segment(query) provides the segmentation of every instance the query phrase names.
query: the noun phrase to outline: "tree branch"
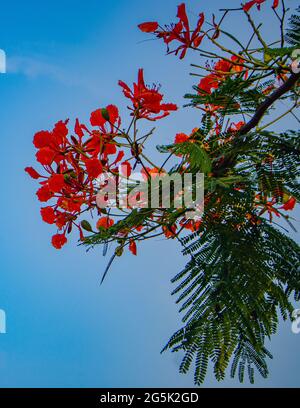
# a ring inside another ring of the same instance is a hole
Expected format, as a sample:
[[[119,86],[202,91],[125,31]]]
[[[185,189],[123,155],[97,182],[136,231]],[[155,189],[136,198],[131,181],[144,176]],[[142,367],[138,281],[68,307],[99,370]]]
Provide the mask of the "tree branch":
[[[239,135],[243,135],[247,133],[252,129],[257,126],[263,116],[268,109],[273,103],[290,90],[291,90],[300,78],[300,73],[293,73],[283,85],[277,89],[269,96],[265,100],[258,108],[251,120],[243,126],[240,130]]]
[[[251,120],[242,127],[239,132],[239,136],[245,135],[250,131],[257,126],[263,116],[268,109],[273,103],[290,90],[291,90],[300,78],[300,73],[293,73],[283,85],[277,89],[269,96],[265,100],[258,108]],[[215,176],[219,176],[223,174],[227,171],[227,169],[233,166],[236,160],[236,156],[229,153],[226,157],[222,157],[222,159],[217,161],[216,162],[213,168],[213,173]],[[235,140],[237,142],[241,140],[238,136]]]

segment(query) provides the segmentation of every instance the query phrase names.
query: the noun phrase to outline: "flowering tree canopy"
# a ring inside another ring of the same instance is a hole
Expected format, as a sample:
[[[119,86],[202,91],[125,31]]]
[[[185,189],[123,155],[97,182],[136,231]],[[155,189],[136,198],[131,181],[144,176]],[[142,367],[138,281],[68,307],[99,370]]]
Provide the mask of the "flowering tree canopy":
[[[288,115],[298,124],[299,90],[300,19],[299,10],[289,13],[284,0],[253,0],[231,9],[223,9],[218,16],[206,16],[200,11],[194,23],[189,19],[184,3],[178,6],[176,22],[166,25],[153,21],[140,23],[139,29],[166,44],[167,52],[184,59],[189,52],[198,57],[192,74],[198,79],[192,91],[186,95],[187,106],[199,111],[199,120],[187,135],[179,129],[172,144],[157,146],[158,151],[164,156],[162,164],[156,164],[145,153],[145,144],[150,141],[153,130],[150,124],[175,113],[178,107],[164,96],[160,87],[146,85],[143,68],[138,71],[137,81],[131,86],[120,80],[119,85],[128,105],[129,122],[120,117],[119,109],[113,104],[98,109],[91,113],[89,124],[83,124],[77,119],[72,126],[68,119],[57,122],[51,131],[40,131],[33,136],[39,170],[29,167],[24,170],[33,178],[39,181],[37,196],[42,205],[41,212],[42,219],[56,228],[51,244],[59,250],[67,243],[67,237],[74,228],[79,232],[80,244],[90,247],[112,243],[115,247],[104,278],[112,261],[127,249],[136,256],[144,240],[160,236],[178,241],[188,259],[186,267],[172,279],[177,285],[173,292],[183,314],[183,327],[174,334],[164,348],[185,353],[179,370],[185,374],[195,360],[195,385],[204,382],[209,360],[213,363],[215,377],[219,380],[224,379],[227,366],[231,363],[231,375],[243,381],[245,368],[252,383],[255,369],[265,378],[268,374],[266,359],[271,356],[265,345],[266,338],[277,331],[279,313],[285,319],[292,317],[291,295],[300,300],[299,246],[285,233],[281,220],[294,229],[291,212],[300,200],[299,175],[299,131],[294,129],[277,132],[277,125]],[[191,208],[185,204],[176,207],[175,201],[182,196],[183,190],[169,195],[170,206],[162,206],[160,200],[156,207],[149,205],[149,183],[158,179],[162,182],[175,175],[192,175],[192,194],[197,188],[197,174],[204,175],[202,202],[193,218],[189,215]],[[278,23],[278,32],[274,29],[275,38],[264,38],[262,26],[257,24],[251,13],[256,7],[260,12],[269,7],[273,10],[274,18]],[[236,34],[225,31],[223,23],[235,13],[252,30],[248,42],[244,45]],[[142,175],[142,189],[136,190],[136,181],[129,179],[135,170]],[[126,179],[127,192],[112,198],[111,194]],[[150,129],[140,137],[138,132],[140,124]],[[171,158],[175,165],[169,165]],[[106,194],[99,194],[102,188]]]

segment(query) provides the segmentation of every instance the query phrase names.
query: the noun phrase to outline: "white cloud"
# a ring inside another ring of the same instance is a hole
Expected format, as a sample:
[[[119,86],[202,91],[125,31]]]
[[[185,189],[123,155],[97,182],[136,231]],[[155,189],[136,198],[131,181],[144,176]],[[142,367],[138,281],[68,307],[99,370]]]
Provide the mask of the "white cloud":
[[[7,59],[7,74],[14,74],[23,75],[30,79],[35,79],[41,77],[49,78],[53,80],[61,83],[67,86],[80,86],[90,90],[93,88],[87,78],[81,75],[75,69],[71,71],[58,65],[43,60],[43,57],[13,56]]]
[[[35,78],[39,76],[49,76],[55,79],[59,79],[62,77],[62,73],[61,69],[57,66],[51,64],[31,57],[25,57],[10,57],[8,61],[7,68],[8,73],[22,74],[28,77]]]

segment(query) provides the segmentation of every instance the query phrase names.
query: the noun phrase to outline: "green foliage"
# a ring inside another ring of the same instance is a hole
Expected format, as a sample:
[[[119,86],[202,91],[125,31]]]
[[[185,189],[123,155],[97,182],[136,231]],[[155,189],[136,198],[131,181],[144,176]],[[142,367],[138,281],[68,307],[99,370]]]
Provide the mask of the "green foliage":
[[[220,114],[229,115],[245,113],[253,113],[264,98],[264,94],[256,88],[252,87],[255,77],[248,80],[240,76],[233,77],[228,77],[221,83],[219,87],[210,94],[208,94],[196,86],[194,88],[197,92],[197,94],[188,94],[184,97],[192,101],[186,106],[195,106],[207,104],[214,105],[219,107],[218,111]]]
[[[188,165],[190,171],[201,172],[205,174],[210,173],[212,169],[212,165],[210,157],[201,144],[201,142],[194,141],[192,142],[187,142],[181,143],[165,146],[157,146],[157,149],[161,152],[171,152],[177,155],[180,155],[184,157],[185,161]]]
[[[145,208],[141,209],[133,209],[127,216],[123,218],[117,223],[111,227],[107,229],[102,229],[98,232],[90,236],[86,237],[83,244],[89,247],[93,247],[96,245],[105,243],[108,241],[114,241],[119,232],[123,232],[137,226],[142,225],[145,220],[150,216],[153,210]],[[122,239],[120,235],[119,243],[122,243]]]
[[[300,192],[299,180],[300,172],[299,168],[300,162],[300,131],[294,131],[290,130],[280,134],[265,131],[252,133],[237,138],[232,145],[227,147],[224,153],[225,157],[236,157],[236,163],[235,172],[240,175],[246,177],[251,181],[253,189],[265,192],[265,194],[277,197],[280,201],[280,195],[285,192],[294,196],[298,201]]]
[[[265,59],[269,59],[269,58],[273,59],[277,57],[280,57],[291,56],[292,54],[297,48],[295,45],[294,47],[290,47],[274,48],[267,48],[265,51]]]
[[[177,301],[183,314],[183,322],[185,326],[173,335],[163,350],[184,351],[184,357],[179,371],[186,373],[194,361],[195,369],[194,380],[197,385],[203,384],[210,359],[213,363],[215,377],[221,381],[225,376],[227,367],[231,362],[231,377],[237,375],[242,383],[246,370],[250,381],[254,382],[255,369],[264,377],[268,376],[267,357],[272,357],[265,346],[266,339],[277,331],[279,310],[284,320],[290,317],[293,309],[290,299],[292,293],[297,301],[300,297],[300,253],[298,245],[259,215],[259,210],[255,205],[255,192],[260,191],[268,197],[276,197],[280,203],[284,192],[299,197],[299,164],[300,158],[299,132],[289,131],[279,134],[264,131],[236,137],[232,142],[221,148],[223,162],[230,163],[230,167],[225,166],[223,178],[232,177],[232,182],[227,186],[218,181],[223,177],[213,177],[215,187],[206,205],[200,230],[181,239],[184,255],[190,256],[190,260],[183,271],[172,280],[178,284],[172,295],[179,295]]]
[[[243,382],[245,367],[252,383],[255,369],[265,378],[268,373],[266,357],[271,357],[265,346],[265,338],[276,332],[278,322],[277,309],[285,320],[293,309],[288,297],[293,292],[298,300],[300,293],[300,273],[299,248],[292,240],[282,234],[263,220],[259,228],[249,222],[237,228],[240,211],[227,208],[226,222],[216,223],[206,220],[202,232],[185,246],[184,252],[192,257],[183,271],[174,278],[173,282],[180,282],[172,294],[180,294],[176,302],[181,304],[180,312],[184,312],[183,321],[186,325],[173,335],[164,349],[185,352],[180,369],[185,374],[195,359],[195,384],[200,385],[205,379],[208,361],[212,361],[216,378],[221,381],[225,376],[227,366],[232,361],[231,375],[235,376],[237,369],[239,380]],[[237,204],[244,205],[243,199]],[[233,199],[236,203],[237,196]]]
[[[286,41],[290,44],[296,47],[300,47],[300,17],[299,15],[293,14],[290,19],[289,23],[290,27],[287,31],[286,37]],[[298,7],[296,11],[300,14],[300,7]]]

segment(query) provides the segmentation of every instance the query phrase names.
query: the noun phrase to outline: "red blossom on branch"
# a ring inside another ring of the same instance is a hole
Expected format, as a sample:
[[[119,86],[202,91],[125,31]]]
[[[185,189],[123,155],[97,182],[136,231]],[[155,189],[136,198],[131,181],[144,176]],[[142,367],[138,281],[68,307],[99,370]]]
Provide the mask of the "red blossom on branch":
[[[98,221],[96,227],[97,225],[97,229],[104,228],[106,229],[109,228],[114,225],[114,220],[108,217],[101,217]]]
[[[134,240],[131,239],[129,243],[129,249],[132,254],[136,256],[137,254],[137,246]]]
[[[244,61],[242,57],[240,57],[233,55],[230,60],[221,59],[214,64],[211,70],[212,72],[200,80],[198,87],[200,90],[207,94],[211,94],[214,89],[218,89],[221,83],[226,80],[227,77],[245,71],[245,78],[247,78],[247,70],[243,66]]]
[[[162,227],[164,234],[167,239],[174,238],[175,238],[177,229],[177,227],[175,224],[171,226],[164,226]]]
[[[180,133],[176,134],[175,138],[174,143],[177,144],[183,143],[189,140],[190,136],[187,135],[183,133]]]
[[[142,23],[138,25],[139,29],[143,32],[147,33],[151,33],[156,32],[159,27],[159,24],[156,22],[145,22],[147,23]]]
[[[33,167],[26,167],[25,170],[31,178],[36,179],[38,179],[42,177]]]
[[[254,5],[256,5],[258,10],[260,10],[261,4],[262,4],[267,0],[251,0],[243,5],[243,9],[248,12]],[[273,0],[273,4],[272,7],[273,9],[277,8],[279,4],[279,0]]]
[[[53,247],[57,249],[61,249],[67,242],[67,238],[66,238],[65,234],[55,234],[52,238],[52,243]]]
[[[41,209],[41,214],[43,221],[49,224],[54,224],[56,219],[56,217],[54,209],[51,207],[45,207]]]
[[[91,124],[98,129],[90,130],[77,119],[74,126],[75,137],[69,130],[67,126],[69,120],[57,122],[52,131],[41,131],[34,134],[33,144],[38,150],[36,156],[37,160],[44,169],[44,174],[40,174],[32,167],[26,167],[25,171],[34,179],[42,179],[37,194],[38,200],[45,203],[53,199],[53,204],[41,209],[42,219],[47,223],[56,225],[59,231],[52,239],[52,245],[59,250],[67,241],[66,236],[75,226],[79,231],[81,239],[84,239],[81,227],[77,220],[81,213],[95,209],[99,213],[96,203],[97,188],[95,183],[99,175],[103,172],[115,172],[115,166],[124,158],[124,152],[116,147],[114,140],[117,134],[121,121],[117,107],[111,104],[105,108],[94,111],[91,115]],[[115,159],[110,160],[111,156],[116,155]],[[110,220],[108,227],[112,225]]]
[[[119,85],[123,88],[123,92],[126,98],[130,99],[133,105],[133,108],[128,108],[133,111],[133,115],[140,119],[142,118],[147,119],[152,121],[160,119],[169,115],[170,111],[175,111],[178,109],[176,104],[170,103],[162,103],[163,95],[159,92],[159,88],[156,86],[150,87],[145,85],[143,71],[143,69],[139,69],[138,74],[138,82],[133,84],[133,90],[130,89],[127,84],[122,81],[119,81]]]
[[[143,152],[143,143],[136,142],[136,132],[133,143],[121,128],[121,119],[118,108],[111,104],[103,108],[94,110],[90,116],[91,129],[77,119],[72,133],[68,127],[69,120],[57,122],[52,130],[39,131],[34,135],[33,144],[37,150],[36,159],[45,171],[40,173],[32,167],[26,167],[25,171],[34,179],[39,180],[39,187],[36,194],[40,202],[45,203],[50,202],[48,206],[41,208],[41,216],[45,222],[56,226],[58,230],[52,239],[53,247],[60,249],[67,241],[66,237],[75,227],[79,232],[80,239],[85,240],[83,229],[94,233],[93,229],[85,222],[79,222],[78,218],[85,212],[95,212],[98,219],[96,226],[98,230],[111,228],[114,224],[114,219],[103,215],[104,211],[97,207],[97,196],[101,175],[109,173],[110,177],[129,177],[137,165],[141,165],[141,172],[145,181],[168,174],[163,168],[155,167],[148,167],[139,159]],[[178,109],[174,103],[163,103],[163,95],[158,86],[145,85],[143,69],[139,69],[137,82],[130,88],[124,81],[119,81],[125,97],[131,101],[130,109],[135,130],[136,120],[143,119],[154,121],[165,117]],[[184,3],[180,4],[177,11],[178,23],[163,28],[156,22],[147,22],[139,25],[141,31],[154,34],[168,45],[176,41],[180,43],[173,52],[183,58],[189,48],[195,49],[199,46],[205,34],[202,30],[204,15],[200,13],[195,29],[191,30]],[[247,79],[249,64],[245,68],[243,55],[229,53],[210,65],[206,65],[208,74],[199,81],[198,89],[199,95],[210,97],[228,78],[237,77]],[[234,140],[245,125],[244,121],[233,123],[229,121],[223,126],[220,113],[224,107],[209,102],[198,108],[212,119],[212,126],[206,140],[201,140],[201,146],[209,155],[211,147],[209,140],[211,136],[218,137],[217,145],[221,146]],[[183,218],[168,225],[163,217],[156,219],[151,213],[148,222],[158,221],[161,232],[168,238],[174,238],[182,229],[194,232],[200,228],[201,220],[194,221]],[[130,251],[136,256],[136,234],[146,227],[142,224],[132,226],[116,233],[128,240]],[[266,214],[280,216],[278,209],[274,207],[279,203],[275,197],[269,201],[261,201],[254,204],[260,211],[259,215]],[[177,133],[173,144],[192,143],[199,143],[200,133],[196,127],[191,134]],[[144,193],[135,193],[127,203],[127,208],[137,208],[145,203]],[[296,206],[295,197],[289,197],[279,209],[290,211]],[[181,168],[183,172],[189,168],[188,156],[175,151],[182,146],[176,146],[174,154],[186,161]],[[248,11],[255,5],[259,8],[266,0],[258,0],[245,3],[244,10]],[[220,27],[213,18],[213,41],[220,33]],[[121,146],[126,146],[130,154],[127,158]],[[218,164],[223,163],[225,157],[221,156],[217,159]],[[119,142],[119,137],[127,139],[125,145]],[[273,2],[273,8],[278,7],[278,0]],[[216,213],[213,217],[217,219],[221,216]],[[121,163],[121,172],[116,166]],[[106,203],[107,197],[101,199]]]
[[[174,22],[169,26],[165,26],[165,28],[161,28],[157,22],[149,22],[143,23],[138,26],[141,31],[148,33],[154,33],[158,38],[162,38],[168,47],[168,53],[175,53],[176,56],[180,52],[180,59],[184,58],[188,49],[191,48],[197,48],[201,43],[203,39],[205,34],[201,32],[204,21],[204,14],[200,13],[195,29],[191,31],[189,21],[186,12],[186,8],[184,2],[178,6],[177,16],[179,20],[176,24]],[[181,44],[175,50],[171,51],[169,49],[169,44],[174,41],[177,41]]]

